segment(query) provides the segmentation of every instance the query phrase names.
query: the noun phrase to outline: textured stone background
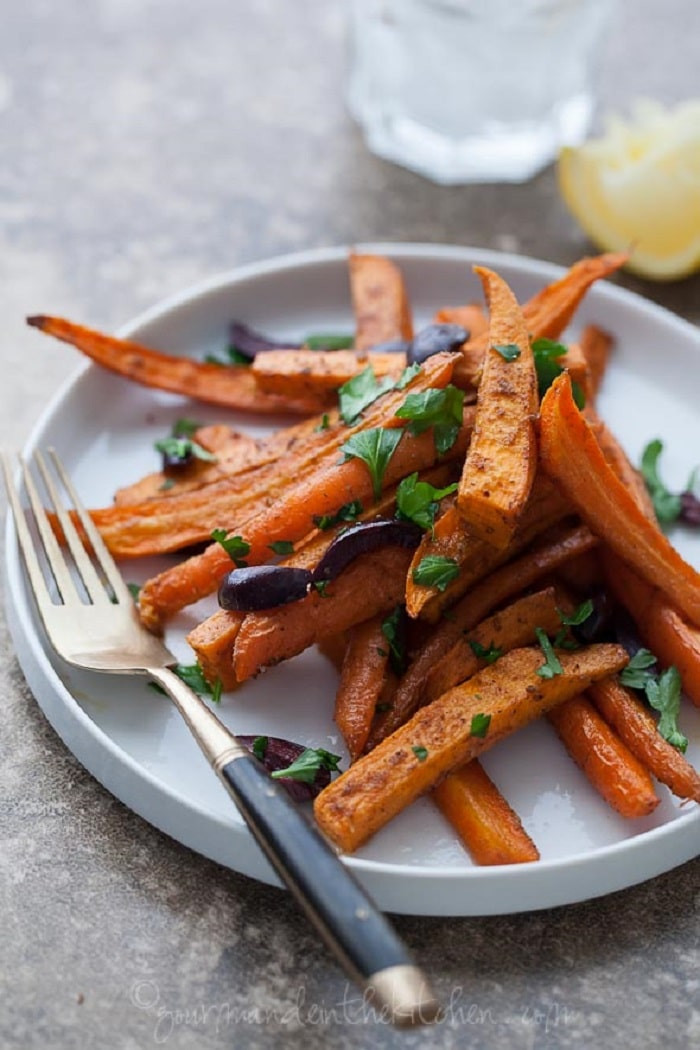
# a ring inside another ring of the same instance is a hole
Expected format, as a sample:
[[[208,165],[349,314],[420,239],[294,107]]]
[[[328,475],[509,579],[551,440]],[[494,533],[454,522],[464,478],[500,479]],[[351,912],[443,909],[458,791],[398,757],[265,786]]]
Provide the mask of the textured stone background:
[[[221,0],[62,0],[0,1],[0,446],[19,447],[48,398],[77,363],[71,350],[41,341],[23,326],[23,315],[44,309],[110,328],[199,277],[246,261],[304,247],[378,238],[476,244],[569,263],[588,247],[558,199],[551,169],[523,187],[440,188],[369,155],[341,102],[345,63],[342,3]],[[343,1004],[345,981],[282,893],[226,871],[173,843],[125,809],[84,772],[49,728],[28,693],[3,625],[0,630],[0,685],[5,699],[0,747],[0,1045],[11,1047],[277,1047],[365,1046],[550,1048],[700,1046],[699,960],[700,868],[697,861],[642,886],[578,906],[514,917],[459,920],[400,918],[396,924],[453,1008],[441,1030],[398,1034]],[[600,96],[619,109],[639,93],[670,101],[698,93],[697,54],[700,14],[694,0],[623,0],[601,55]],[[625,283],[693,320],[700,319],[700,277],[664,287],[624,277]],[[236,1019],[235,1009],[261,1012]]]

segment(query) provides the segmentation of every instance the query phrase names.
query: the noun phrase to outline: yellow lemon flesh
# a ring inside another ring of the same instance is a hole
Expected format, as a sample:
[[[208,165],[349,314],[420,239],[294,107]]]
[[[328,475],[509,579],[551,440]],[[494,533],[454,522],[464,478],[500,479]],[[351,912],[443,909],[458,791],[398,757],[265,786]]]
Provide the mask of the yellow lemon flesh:
[[[700,269],[700,104],[699,100],[684,103],[670,110],[651,102],[638,102],[631,122],[609,119],[605,135],[578,148],[565,148],[560,154],[558,172],[560,189],[567,206],[586,232],[597,245],[608,251],[633,251],[627,268],[652,279],[668,280],[685,276]]]

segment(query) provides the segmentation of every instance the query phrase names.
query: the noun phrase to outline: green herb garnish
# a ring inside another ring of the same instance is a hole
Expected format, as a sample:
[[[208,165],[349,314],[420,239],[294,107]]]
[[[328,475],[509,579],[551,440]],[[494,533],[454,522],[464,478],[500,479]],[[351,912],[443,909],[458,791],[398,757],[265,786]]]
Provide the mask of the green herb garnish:
[[[199,663],[190,665],[176,664],[172,669],[175,674],[198,695],[207,696],[214,703],[220,703],[223,687],[221,680],[217,678],[212,687],[206,679]],[[167,695],[166,691],[156,682],[148,682],[150,688],[163,695]]]
[[[656,439],[647,444],[643,451],[641,461],[641,472],[652,500],[656,517],[660,523],[669,524],[677,520],[680,516],[682,504],[680,495],[670,492],[660,478],[658,471],[658,461],[663,448],[662,440]]]
[[[433,427],[436,450],[441,455],[448,451],[456,441],[462,422],[464,392],[450,384],[443,389],[430,388],[424,391],[408,395],[403,404],[396,412],[396,417],[409,420],[407,428],[411,434],[418,435]]]
[[[343,522],[353,523],[363,511],[362,503],[357,499],[341,506],[335,514],[319,515],[314,515],[312,520],[317,528],[323,531],[327,530]]]
[[[166,492],[173,488],[176,484],[175,479],[171,478],[166,478],[163,482],[159,487],[159,491]]]
[[[318,773],[322,768],[331,771],[336,771],[339,767],[340,756],[335,755],[322,748],[313,749],[307,747],[287,768],[273,771],[270,775],[275,779],[291,779],[310,784],[314,782]]]
[[[258,758],[261,762],[264,761],[265,756],[268,744],[268,736],[259,736],[254,739],[252,747],[252,751],[256,758]]]
[[[192,437],[196,431],[204,425],[201,422],[187,417],[182,417],[175,421],[172,428],[171,435],[174,437]]]
[[[316,590],[321,597],[324,598],[328,597],[327,593],[327,589],[331,581],[325,580],[316,581],[312,584]]]
[[[542,678],[550,679],[558,675],[563,673],[563,668],[554,650],[551,642],[545,631],[540,627],[536,627],[535,633],[539,643],[545,656],[545,663],[535,673]]]
[[[454,483],[441,489],[436,488],[429,483],[417,480],[420,475],[416,472],[402,480],[398,487],[397,492],[396,504],[397,508],[396,517],[403,520],[411,521],[425,529],[433,529],[435,516],[439,506],[439,500],[457,490],[458,484]]]
[[[537,376],[539,396],[542,398],[555,379],[564,372],[564,368],[559,364],[559,360],[567,354],[567,346],[547,338],[539,338],[532,343],[532,348]],[[581,387],[576,381],[572,381],[572,396],[579,410],[585,408],[585,396]]]
[[[453,558],[436,555],[426,555],[413,571],[412,576],[414,582],[420,586],[433,587],[443,593],[449,584],[459,575],[460,569],[459,564]]]
[[[294,551],[294,542],[287,540],[281,540],[270,543],[268,546],[274,553],[281,556],[292,554]]]
[[[655,677],[654,672],[648,669],[656,665],[656,657],[647,648],[640,648],[630,659],[628,663],[619,676],[620,683],[632,689],[645,689],[649,681]]]
[[[592,599],[588,599],[579,605],[572,614],[568,615],[560,609],[557,610],[562,625],[567,626],[580,626],[592,615],[594,608],[594,604]]]
[[[186,461],[189,457],[209,462],[218,462],[218,457],[190,438],[182,437],[168,437],[154,442],[154,448],[162,454],[176,460]]]
[[[250,544],[244,540],[241,536],[228,536],[227,530],[223,528],[215,528],[211,533],[211,539],[219,543],[226,552],[238,568],[245,567],[247,563],[243,560],[250,551]]]
[[[657,678],[653,678],[648,681],[645,688],[645,692],[650,705],[661,714],[656,727],[661,736],[673,746],[682,752],[686,751],[688,743],[687,737],[679,730],[677,722],[680,710],[681,692],[681,677],[677,668],[673,666],[667,669]]]
[[[510,344],[492,345],[492,349],[498,352],[503,357],[506,362],[511,362],[521,356],[521,351],[517,344],[509,343]]]
[[[470,735],[480,738],[484,738],[487,734],[491,719],[491,714],[478,713],[472,717],[470,728]]]
[[[346,382],[338,390],[340,413],[344,423],[351,425],[358,419],[364,410],[385,393],[394,388],[395,380],[389,375],[378,381],[371,363],[361,372]]]
[[[402,435],[402,429],[377,427],[355,433],[340,447],[346,460],[357,457],[367,465],[372,482],[374,496],[377,500],[381,496],[383,478],[388,464],[397,447]]]
[[[321,421],[314,429],[314,432],[321,432],[328,429],[330,425],[330,422],[328,413],[324,413],[322,416]]]
[[[468,640],[468,643],[474,654],[478,659],[483,660],[488,664],[494,664],[503,654],[503,649],[494,646],[492,642],[489,646],[485,646],[475,640]]]
[[[141,585],[133,582],[128,582],[126,585],[135,603],[138,603],[139,598],[141,589]]]
[[[389,655],[392,668],[397,675],[402,675],[406,668],[407,660],[405,629],[405,607],[398,604],[391,614],[385,618],[381,625],[382,633],[389,643]]]
[[[332,334],[314,334],[307,336],[304,340],[304,345],[307,349],[317,351],[333,351],[347,349],[351,349],[354,345],[354,335]]]
[[[428,750],[422,746],[418,745],[412,747],[412,750],[419,762],[424,762],[427,758],[429,754]]]
[[[399,390],[405,389],[410,383],[421,371],[421,364],[415,363],[406,367],[395,384],[395,388]]]

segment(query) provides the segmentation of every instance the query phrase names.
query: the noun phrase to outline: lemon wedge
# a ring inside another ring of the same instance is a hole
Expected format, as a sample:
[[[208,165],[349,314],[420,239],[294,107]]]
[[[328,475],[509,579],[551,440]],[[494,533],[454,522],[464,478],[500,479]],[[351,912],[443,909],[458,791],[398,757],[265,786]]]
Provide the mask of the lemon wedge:
[[[627,268],[643,276],[664,281],[679,278],[700,269],[700,100],[693,100],[669,109],[650,101],[638,102],[629,123],[615,117],[608,120],[605,134],[577,148],[564,148],[559,156],[558,173],[560,190],[566,204],[585,231],[598,246],[609,251],[633,250]]]

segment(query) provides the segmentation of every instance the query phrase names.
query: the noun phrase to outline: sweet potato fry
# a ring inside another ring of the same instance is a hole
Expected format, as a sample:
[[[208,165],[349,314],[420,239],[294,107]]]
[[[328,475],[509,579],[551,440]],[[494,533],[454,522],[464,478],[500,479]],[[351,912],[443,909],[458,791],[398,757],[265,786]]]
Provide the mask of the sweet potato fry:
[[[350,350],[331,351],[289,350],[267,351],[257,356],[251,368],[252,373],[259,388],[267,393],[290,397],[325,398],[334,393],[338,388],[358,374],[371,364],[377,378],[388,376],[399,377],[406,365],[406,355],[402,353],[377,353],[363,354]]]
[[[406,676],[400,682],[390,708],[377,717],[371,731],[371,746],[374,746],[408,720],[419,706],[430,702],[474,674],[489,662],[477,654],[480,648],[502,653],[535,642],[535,627],[541,627],[550,634],[561,626],[554,589],[549,589],[523,597],[464,632],[460,632],[447,651],[432,663],[419,678],[410,677],[408,689],[405,684]]]
[[[626,665],[628,657],[620,646],[598,645],[560,656],[563,672],[548,679],[536,674],[544,662],[540,648],[517,649],[430,704],[420,709],[412,719],[327,786],[315,800],[314,814],[322,830],[345,852],[352,852],[418,796],[433,788],[448,772],[468,762],[512,732],[585,689],[593,681],[614,673]]]
[[[587,402],[595,401],[603,379],[614,343],[613,337],[607,332],[595,325],[589,324],[584,328],[580,338],[580,347],[588,366],[588,379]]]
[[[285,539],[295,542],[308,533],[314,516],[336,512],[343,505],[356,499],[368,505],[373,496],[373,484],[366,465],[356,458],[338,464],[334,454],[343,441],[362,426],[370,426],[374,417],[370,409],[360,427],[346,429],[332,448],[334,452],[295,480],[286,477],[271,505],[244,523],[245,540],[251,545],[246,560],[255,565],[269,556],[269,543]],[[220,545],[214,544],[201,554],[167,570],[145,584],[140,595],[139,608],[142,621],[150,630],[158,630],[167,616],[214,591],[229,564],[228,556]],[[429,429],[417,437],[404,432],[384,474],[382,484],[387,489],[408,474],[430,467],[438,459],[432,433]],[[428,361],[411,385],[411,390],[446,384],[450,379],[453,355],[437,355]],[[403,401],[404,391],[386,395],[384,413],[391,423],[395,409]],[[469,428],[464,427],[448,455],[453,458],[463,455],[469,436]]]
[[[615,678],[608,678],[593,684],[587,692],[601,715],[640,762],[661,782],[667,785],[676,796],[700,802],[700,775],[680,752],[659,734],[654,717],[649,710],[633,691],[626,688]]]
[[[418,705],[425,680],[433,668],[461,637],[464,632],[473,630],[476,625],[492,611],[572,558],[596,546],[598,542],[587,527],[579,526],[562,532],[555,538],[542,542],[520,557],[497,570],[475,585],[459,603],[455,605],[416,654],[399,684],[393,704],[407,710],[415,710]],[[375,743],[373,727],[370,740]]]
[[[611,253],[591,258],[585,258],[574,264],[562,278],[545,287],[523,306],[523,313],[528,331],[533,339],[544,338],[558,339],[569,324],[578,306],[591,285],[597,281],[611,275],[625,263],[629,257],[628,253]],[[471,383],[473,375],[473,362],[467,360],[465,365],[459,362],[455,368],[454,383],[461,387],[463,382]],[[486,333],[468,341],[463,348],[466,358],[476,349],[486,350],[490,344],[490,335]],[[468,375],[463,375],[463,368]]]
[[[507,284],[494,272],[482,267],[474,267],[481,279],[490,308],[490,346],[485,355],[478,391],[474,432],[466,458],[457,498],[457,508],[473,534],[503,551],[511,540],[532,488],[537,460],[534,424],[538,401],[535,367],[527,328],[517,301]]]
[[[257,413],[293,413],[307,415],[318,413],[328,404],[328,399],[290,398],[266,394],[259,390],[250,369],[245,366],[222,366],[159,352],[132,341],[119,339],[60,318],[42,315],[26,318],[29,325],[72,345],[101,366],[141,385],[165,390],[219,406]]]
[[[649,585],[618,558],[605,551],[603,557],[608,586],[618,601],[625,606],[637,625],[643,641],[656,656],[664,667],[676,666],[680,674],[684,692],[695,705],[700,707],[700,630],[688,624],[670,603],[663,593]]]
[[[475,536],[456,508],[448,509],[436,522],[432,533],[427,533],[415,553],[406,582],[406,604],[409,615],[435,622],[444,610],[451,605],[477,581],[521,551],[538,535],[571,513],[572,508],[545,475],[537,475],[530,497],[512,541],[506,550],[499,550],[489,542]],[[428,555],[452,559],[459,567],[459,573],[442,592],[438,588],[417,583],[413,574]]]
[[[300,653],[325,635],[344,631],[370,617],[387,612],[402,600],[402,578],[410,559],[410,552],[402,548],[388,547],[357,559],[327,587],[324,596],[314,590],[301,600],[269,611],[247,614],[235,639],[233,661],[237,681],[242,682],[258,673],[263,667],[270,666]]]
[[[355,349],[364,352],[383,342],[400,339],[410,340],[414,334],[409,303],[401,272],[395,264],[385,257],[351,253],[349,259],[350,288],[356,326]]]
[[[652,812],[659,802],[648,772],[585,696],[578,695],[552,709],[547,716],[573,759],[586,775],[591,784],[607,803],[624,817],[635,818],[645,816]]]
[[[592,431],[575,405],[568,376],[564,373],[555,380],[542,402],[540,421],[540,446],[542,466],[577,508],[583,519],[625,561],[646,580],[673,597],[674,604],[696,626],[700,626],[700,574],[684,561],[657,527],[646,518],[629,492],[608,465]]]
[[[344,738],[352,761],[356,760],[364,748],[379,699],[383,689],[388,666],[389,647],[382,630],[383,617],[379,615],[353,627],[347,633],[348,638],[335,703],[334,719]]]
[[[465,765],[450,773],[433,789],[432,798],[445,817],[454,827],[474,861],[480,865],[497,865],[523,863],[538,860],[540,855],[534,843],[523,827],[520,819],[483,768],[478,759],[474,759]]]

